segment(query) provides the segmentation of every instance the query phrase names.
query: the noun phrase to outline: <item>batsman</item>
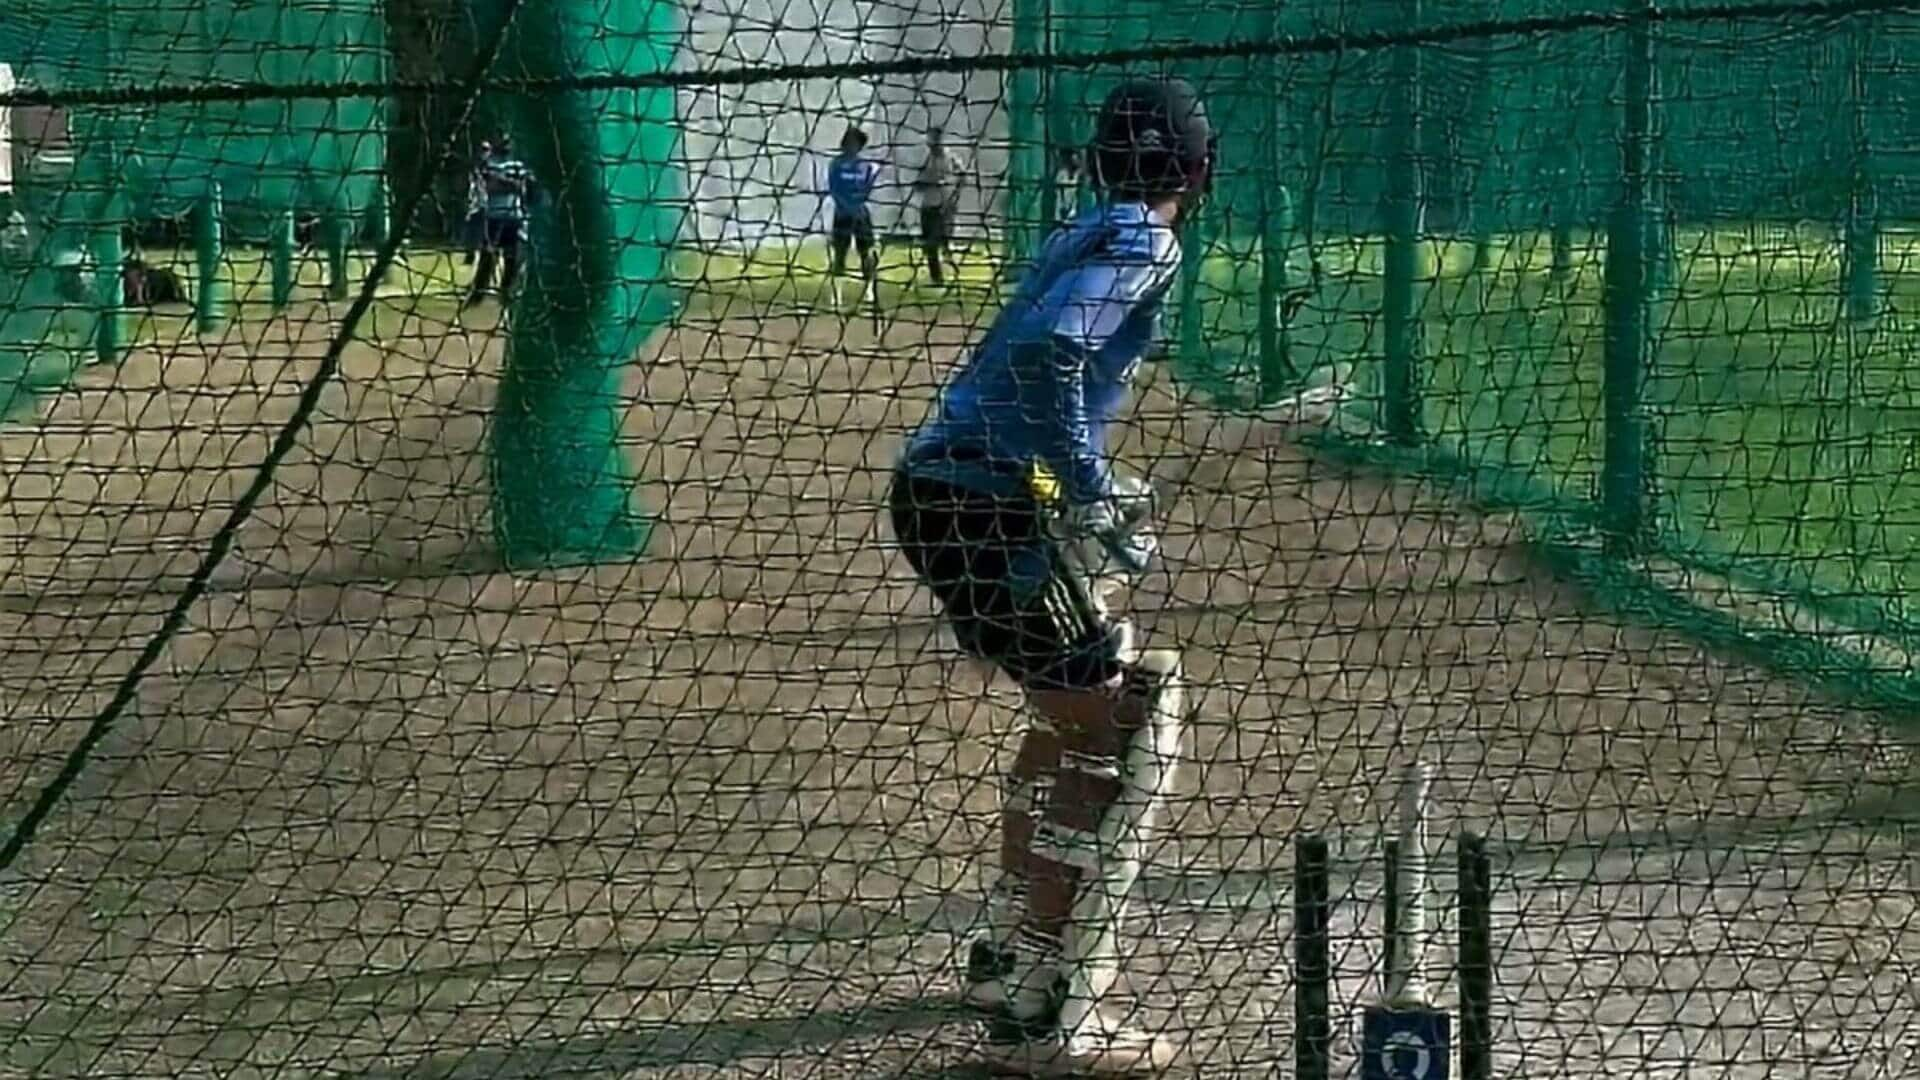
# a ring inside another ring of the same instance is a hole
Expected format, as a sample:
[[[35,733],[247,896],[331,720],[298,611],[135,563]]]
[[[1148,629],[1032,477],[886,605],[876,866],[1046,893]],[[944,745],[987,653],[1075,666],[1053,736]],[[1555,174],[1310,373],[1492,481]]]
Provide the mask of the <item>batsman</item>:
[[[890,499],[892,525],[905,557],[936,598],[962,649],[1002,670],[1023,687],[1031,718],[1004,789],[1000,876],[989,899],[988,931],[970,945],[963,992],[968,1004],[991,1015],[987,1055],[999,1070],[1024,1075],[1128,1075],[1164,1069],[1180,1049],[1170,1039],[1129,1019],[1114,994],[1124,913],[1181,749],[1186,702],[1178,651],[1137,648],[1131,624],[1110,612],[1108,598],[1115,585],[1146,571],[1156,552],[1151,488],[1118,472],[1105,451],[1106,430],[1120,413],[1140,364],[1159,333],[1160,313],[1182,263],[1178,232],[1208,193],[1216,162],[1216,138],[1198,93],[1182,80],[1128,80],[1106,97],[1087,161],[1100,200],[1053,233],[982,340],[944,384],[933,412],[911,437],[896,469]],[[1314,402],[1294,400],[1292,417]]]

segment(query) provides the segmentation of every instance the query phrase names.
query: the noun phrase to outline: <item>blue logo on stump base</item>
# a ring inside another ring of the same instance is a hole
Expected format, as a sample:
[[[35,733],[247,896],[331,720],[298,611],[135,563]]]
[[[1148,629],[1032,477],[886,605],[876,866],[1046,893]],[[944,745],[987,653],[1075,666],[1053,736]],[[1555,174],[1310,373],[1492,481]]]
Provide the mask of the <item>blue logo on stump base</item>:
[[[1364,1011],[1362,1029],[1362,1080],[1448,1080],[1450,1069],[1450,1016],[1444,1011],[1420,1008],[1393,1008],[1373,1005]]]

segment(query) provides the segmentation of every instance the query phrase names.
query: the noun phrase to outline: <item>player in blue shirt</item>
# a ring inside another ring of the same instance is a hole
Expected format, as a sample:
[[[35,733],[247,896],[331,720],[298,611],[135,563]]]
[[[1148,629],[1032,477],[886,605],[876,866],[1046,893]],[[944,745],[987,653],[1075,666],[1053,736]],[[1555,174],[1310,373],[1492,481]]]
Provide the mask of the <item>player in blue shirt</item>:
[[[1198,94],[1180,80],[1142,80],[1120,85],[1101,107],[1089,164],[1102,200],[1053,234],[967,363],[951,376],[901,457],[890,498],[893,527],[907,560],[938,599],[961,647],[1021,682],[1035,718],[1013,766],[1003,814],[1002,879],[990,904],[995,925],[969,954],[967,1000],[995,1016],[988,1050],[999,1067],[1036,1075],[1123,1075],[1165,1067],[1175,1048],[1158,1034],[1127,1029],[1101,1007],[1117,975],[1117,932],[1143,856],[1143,834],[1166,796],[1184,725],[1180,656],[1171,650],[1135,650],[1129,624],[1110,615],[1104,597],[1116,579],[1144,571],[1154,552],[1147,485],[1118,474],[1106,455],[1106,430],[1122,409],[1181,263],[1177,228],[1210,189],[1215,139]]]
[[[969,950],[966,1001],[994,1017],[987,1049],[998,1068],[1030,1075],[1126,1075],[1165,1068],[1177,1049],[1166,1038],[1124,1026],[1105,1007],[1118,973],[1118,936],[1145,851],[1145,834],[1167,796],[1185,725],[1181,657],[1170,649],[1136,650],[1130,625],[1107,608],[1110,590],[1145,571],[1155,552],[1150,488],[1118,471],[1106,453],[1107,428],[1121,412],[1139,365],[1158,334],[1161,310],[1182,262],[1177,230],[1207,194],[1215,165],[1215,137],[1196,91],[1180,80],[1141,80],[1118,87],[1103,104],[1086,164],[1100,201],[1054,232],[968,361],[952,374],[901,456],[890,493],[890,517],[904,556],[939,602],[960,646],[1020,682],[1034,717],[1008,779],[1002,817],[1001,878],[989,899],[989,931]],[[1251,417],[1228,446],[1297,424],[1326,422],[1347,392],[1344,375]]]
[[[829,164],[827,178],[828,193],[832,208],[831,241],[831,286],[834,305],[837,311],[841,305],[840,280],[844,275],[849,247],[857,247],[861,265],[864,301],[871,303],[875,299],[877,272],[874,229],[870,211],[870,201],[882,168],[881,164],[861,156],[869,142],[867,134],[856,126],[849,126],[843,135],[839,151]]]

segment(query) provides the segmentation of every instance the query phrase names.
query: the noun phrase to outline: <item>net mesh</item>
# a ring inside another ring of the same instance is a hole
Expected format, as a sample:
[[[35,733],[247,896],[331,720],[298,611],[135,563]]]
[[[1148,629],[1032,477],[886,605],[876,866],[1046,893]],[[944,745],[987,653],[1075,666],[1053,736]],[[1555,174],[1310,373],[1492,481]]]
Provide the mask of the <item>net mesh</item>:
[[[962,661],[882,520],[894,456],[1050,221],[1086,197],[1054,172],[1123,71],[1178,70],[1206,93],[1225,136],[1218,196],[1190,228],[1162,365],[1149,365],[1114,450],[1163,491],[1162,565],[1125,598],[1149,643],[1180,647],[1194,694],[1187,757],[1134,907],[1122,1000],[1212,1078],[1286,1072],[1300,997],[1330,999],[1335,1072],[1361,1071],[1348,1030],[1379,989],[1384,911],[1381,853],[1403,767],[1429,767],[1429,834],[1483,833],[1492,857],[1493,1076],[1901,1076],[1912,1066],[1916,870],[1908,831],[1915,632],[1905,605],[1917,516],[1909,164],[1920,18],[1891,3],[1614,12],[1455,5],[900,1],[892,5],[547,1],[194,4],[132,1],[0,15],[17,168],[0,261],[0,1076],[979,1076],[983,1029],[958,1011],[954,984],[998,859],[1002,780],[1023,713],[1016,689]],[[517,296],[474,295],[466,185],[477,143],[506,132],[536,180]],[[879,289],[868,305],[827,277],[824,161],[852,123],[881,162]],[[1294,841],[1309,830],[1333,841],[1330,985],[1303,988],[1291,962]],[[913,179],[934,124],[964,164],[946,283],[930,282]],[[1305,435],[1263,423],[1258,407],[1350,370],[1358,392],[1332,424]],[[1436,1002],[1457,1008],[1457,882],[1438,872],[1430,905]]]

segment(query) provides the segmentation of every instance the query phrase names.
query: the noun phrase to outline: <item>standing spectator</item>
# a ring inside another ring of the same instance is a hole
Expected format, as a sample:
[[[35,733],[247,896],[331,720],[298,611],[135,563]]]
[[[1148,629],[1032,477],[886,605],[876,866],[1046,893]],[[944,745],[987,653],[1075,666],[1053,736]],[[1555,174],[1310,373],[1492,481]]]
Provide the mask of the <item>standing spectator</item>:
[[[828,167],[827,186],[833,210],[830,238],[832,290],[833,301],[836,311],[841,307],[840,280],[844,275],[849,246],[857,247],[861,265],[864,302],[875,302],[877,287],[877,262],[874,231],[869,204],[882,167],[879,163],[862,156],[870,139],[858,126],[849,126],[843,135],[839,151]]]
[[[469,266],[474,264],[477,250],[481,245],[485,195],[484,168],[494,151],[490,141],[483,141],[468,173],[467,186],[467,209],[462,225],[462,241],[465,252],[464,263]]]
[[[936,126],[929,129],[927,157],[915,181],[915,188],[920,204],[920,221],[922,248],[932,282],[938,287],[946,282],[941,259],[958,269],[951,251],[952,230],[961,185],[965,177],[965,165],[961,158],[945,148],[943,128]]]
[[[504,301],[510,299],[521,267],[521,246],[525,242],[530,203],[534,194],[533,176],[528,166],[514,156],[510,137],[502,135],[492,144],[490,153],[480,166],[480,178],[483,195],[478,266],[466,304],[471,307],[491,291],[496,267],[500,270],[499,295]]]

